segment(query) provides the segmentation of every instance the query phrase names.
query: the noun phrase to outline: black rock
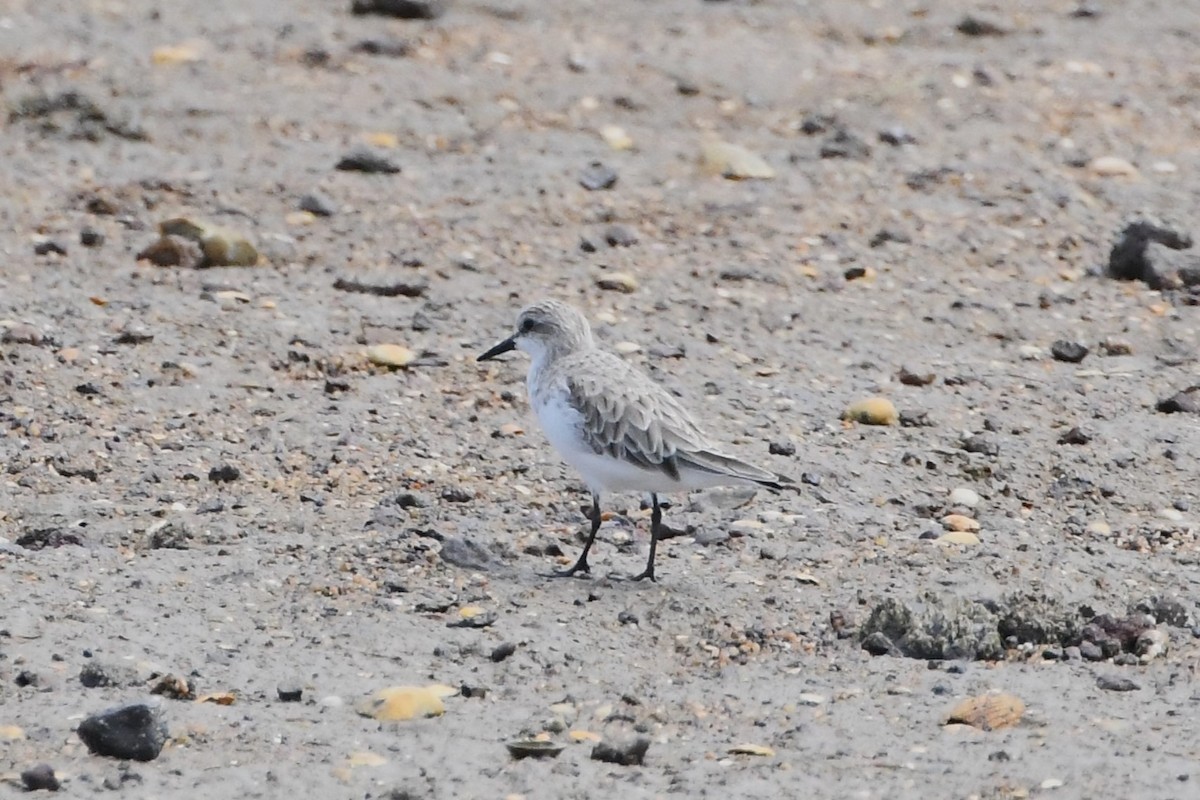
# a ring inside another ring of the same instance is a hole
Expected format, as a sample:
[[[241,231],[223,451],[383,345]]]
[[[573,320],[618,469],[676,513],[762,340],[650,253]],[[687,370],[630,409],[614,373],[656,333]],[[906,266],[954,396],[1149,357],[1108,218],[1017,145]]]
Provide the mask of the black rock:
[[[375,14],[406,19],[435,19],[444,14],[447,5],[446,0],[353,0],[351,7],[351,13],[357,15]]]
[[[140,683],[135,669],[121,665],[104,664],[96,661],[88,661],[81,669],[79,677],[80,683],[87,688],[130,686]]]
[[[1006,35],[1008,31],[996,23],[967,14],[956,26],[956,31],[966,36],[973,37],[998,36]]]
[[[1069,363],[1079,363],[1089,354],[1089,349],[1085,346],[1079,343],[1066,340],[1056,340],[1051,347],[1051,354],[1056,360]]]
[[[773,441],[769,443],[768,449],[770,454],[786,456],[794,456],[796,452],[796,448],[795,444],[789,441]]]
[[[1164,288],[1171,283],[1170,276],[1172,269],[1167,251],[1185,250],[1193,246],[1192,237],[1154,220],[1141,219],[1127,224],[1110,252],[1107,272],[1110,277],[1120,280],[1139,280],[1156,289]]]
[[[878,136],[880,142],[892,146],[899,146],[907,144],[916,144],[917,140],[904,128],[900,126],[894,126],[879,131]]]
[[[55,549],[64,546],[82,546],[83,542],[82,538],[75,533],[59,528],[40,528],[26,531],[19,536],[15,542],[19,546],[33,550],[39,550],[49,548]]]
[[[624,610],[618,613],[617,619],[620,624],[625,625],[637,625],[639,622],[637,615],[627,610]]]
[[[618,182],[618,172],[599,161],[593,161],[580,175],[579,181],[582,186],[590,191],[596,191],[610,189]]]
[[[84,227],[80,233],[80,244],[86,247],[97,247],[102,245],[105,240],[105,236],[101,233],[90,227]]]
[[[410,43],[404,40],[394,39],[363,39],[352,46],[351,51],[385,57],[401,58],[406,56],[410,53],[412,48]]]
[[[37,673],[26,670],[21,670],[16,676],[14,680],[15,684],[19,687],[36,687],[39,683],[39,677]]]
[[[376,174],[395,174],[401,171],[400,167],[388,158],[367,148],[358,148],[346,154],[335,165],[336,169],[342,171],[352,171]]]
[[[470,490],[460,487],[448,487],[441,492],[441,499],[446,502],[451,503],[465,503],[470,502],[475,499],[475,494]]]
[[[1124,692],[1140,690],[1141,686],[1131,679],[1123,677],[1102,676],[1097,679],[1097,687],[1105,691]]]
[[[91,752],[98,755],[128,760],[149,761],[157,757],[166,741],[169,731],[161,707],[138,703],[110,709],[88,717],[78,726],[77,733]]]
[[[334,215],[337,210],[337,206],[335,202],[325,195],[319,192],[314,192],[302,196],[298,204],[300,209],[320,217],[328,217]]]
[[[34,249],[35,255],[45,255],[50,254],[67,255],[67,249],[53,240],[45,240],[35,244]]]
[[[303,689],[300,685],[292,683],[285,683],[277,686],[277,696],[280,701],[285,702],[301,702],[303,694]]]
[[[838,128],[822,145],[820,149],[820,157],[827,159],[833,158],[864,159],[870,156],[871,150],[870,145],[854,134],[843,128]]]
[[[1156,410],[1162,413],[1179,413],[1200,414],[1200,383],[1176,393],[1172,396],[1159,401],[1156,406]]]
[[[597,252],[598,248],[596,244],[592,240],[585,236],[580,239],[580,251],[587,253],[592,253]]]
[[[506,642],[499,645],[492,650],[490,656],[491,662],[499,663],[505,660],[516,652],[516,645],[510,642]]]
[[[645,755],[651,743],[650,739],[643,737],[639,737],[631,741],[622,743],[599,742],[592,750],[591,758],[598,761],[626,766],[643,765]]]
[[[57,791],[61,785],[50,765],[41,763],[22,771],[20,775],[22,783],[27,791],[36,791],[40,790]]]
[[[876,631],[871,633],[864,638],[862,642],[862,648],[870,654],[874,656],[879,656],[891,654],[897,652],[897,649],[888,637],[884,633]]]
[[[241,474],[237,467],[230,464],[224,464],[211,468],[208,474],[208,478],[211,482],[218,483],[227,483],[235,481],[239,479]]]
[[[1073,427],[1058,438],[1057,442],[1061,444],[1082,445],[1086,445],[1092,441],[1092,437],[1090,434],[1078,427]]]

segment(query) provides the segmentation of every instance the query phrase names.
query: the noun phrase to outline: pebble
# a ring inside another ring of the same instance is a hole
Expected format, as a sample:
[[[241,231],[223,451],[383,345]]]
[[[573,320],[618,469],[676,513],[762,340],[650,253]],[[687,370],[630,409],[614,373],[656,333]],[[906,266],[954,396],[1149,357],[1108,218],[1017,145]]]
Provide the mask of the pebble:
[[[950,494],[949,499],[950,505],[971,508],[975,508],[980,504],[981,498],[979,494],[969,487],[956,487]]]
[[[442,541],[439,555],[444,562],[458,567],[475,571],[486,571],[490,569],[493,563],[493,558],[485,546],[461,536],[449,536]]]
[[[303,689],[298,683],[282,683],[277,686],[277,697],[282,702],[301,702],[303,694]]]
[[[446,0],[353,0],[351,7],[351,13],[355,15],[363,15],[372,14],[395,17],[402,19],[436,19],[446,12]]]
[[[827,696],[816,693],[802,693],[797,696],[796,701],[798,704],[806,706],[819,706],[825,704],[828,700]]]
[[[609,291],[615,291],[627,294],[633,293],[638,287],[638,283],[636,277],[627,272],[611,272],[603,275],[596,279],[596,285],[601,289]]]
[[[651,743],[650,739],[643,737],[639,737],[629,741],[620,743],[601,742],[595,745],[590,756],[593,760],[625,766],[638,766],[643,764],[645,755]]]
[[[636,231],[627,225],[613,224],[606,228],[603,235],[606,242],[612,247],[630,247],[638,242],[638,237]]]
[[[959,514],[947,514],[941,521],[944,528],[949,531],[960,532],[977,532],[981,530],[981,526],[978,521],[970,517]]]
[[[356,704],[355,710],[362,716],[381,721],[407,721],[413,719],[440,716],[446,712],[442,698],[458,694],[457,690],[441,684],[435,684],[423,687],[403,686],[390,687],[380,690]]]
[[[168,235],[161,237],[139,252],[136,256],[137,260],[146,260],[158,266],[167,267],[181,267],[187,269],[200,268],[204,262],[204,252],[198,243],[179,236]]]
[[[401,167],[386,156],[365,147],[361,147],[344,154],[336,164],[335,169],[345,171],[361,172],[371,174],[393,174],[401,172]]]
[[[1094,159],[1088,163],[1088,170],[1094,175],[1098,177],[1137,177],[1139,173],[1137,168],[1128,160],[1114,156],[1101,156]]]
[[[1058,444],[1085,445],[1092,441],[1092,436],[1082,429],[1076,426],[1072,428],[1060,436],[1057,440]]]
[[[796,452],[796,448],[795,444],[789,441],[771,441],[768,446],[769,453],[773,455],[788,456],[794,456]]]
[[[80,233],[80,244],[86,247],[98,247],[104,244],[105,237],[102,233],[90,227],[84,227]]]
[[[965,451],[993,457],[997,456],[1000,451],[999,444],[994,441],[991,437],[984,434],[977,434],[963,439],[962,447]]]
[[[77,728],[77,734],[93,754],[121,759],[143,761],[151,761],[159,755],[168,737],[168,728],[161,706],[142,703],[136,703],[110,709],[85,718]]]
[[[775,171],[764,159],[742,146],[712,139],[704,144],[702,150],[702,164],[707,171],[729,179],[773,179],[776,175]]]
[[[1171,414],[1176,413],[1200,414],[1200,383],[1178,392],[1167,398],[1160,400],[1156,405],[1156,410],[1161,413]]]
[[[822,159],[840,158],[861,160],[869,157],[871,152],[871,146],[858,136],[843,128],[839,128],[821,145],[819,154]]]
[[[976,534],[968,531],[950,531],[939,536],[937,541],[949,544],[964,545],[976,545],[980,544],[980,539]]]
[[[634,147],[634,142],[631,136],[622,127],[610,124],[602,127],[599,132],[601,137],[613,150],[622,151],[629,150]]]
[[[61,785],[53,769],[49,764],[42,763],[26,769],[20,773],[21,782],[27,791],[36,791],[40,790],[57,791]]]
[[[1135,691],[1141,689],[1140,685],[1131,679],[1126,677],[1100,676],[1097,680],[1097,685],[1101,690],[1117,692],[1126,692]]]
[[[896,408],[892,402],[886,398],[880,397],[874,397],[855,402],[848,406],[841,415],[841,419],[869,425],[896,425],[900,419]]]
[[[517,648],[516,644],[510,642],[506,642],[499,645],[492,650],[490,656],[490,660],[495,663],[502,662],[515,653]]]
[[[611,189],[618,182],[618,172],[599,161],[593,161],[580,175],[579,182],[584,188],[590,191],[595,191]]]
[[[1051,355],[1058,361],[1070,363],[1081,363],[1090,351],[1087,347],[1079,343],[1067,340],[1056,340],[1051,347]]]
[[[302,196],[297,206],[302,210],[319,217],[326,217],[333,216],[337,211],[337,206],[334,201],[322,193],[318,192],[314,192]]]
[[[1083,641],[1079,646],[1079,653],[1084,660],[1093,661],[1101,661],[1106,658],[1101,647],[1097,644],[1091,641]]]
[[[112,687],[130,686],[135,685],[139,682],[137,672],[133,668],[122,665],[105,664],[97,661],[88,661],[80,670],[79,679],[81,684],[87,688]]]
[[[371,364],[392,368],[403,368],[412,364],[417,359],[417,353],[410,349],[401,345],[393,344],[378,344],[368,348],[366,352],[367,359]]]
[[[641,351],[641,346],[635,342],[625,341],[614,343],[613,350],[619,354],[628,356],[637,353]]]
[[[409,42],[401,39],[379,38],[361,39],[352,46],[351,51],[384,57],[403,58],[410,54],[412,47]]]
[[[30,324],[18,323],[6,329],[0,339],[4,343],[33,345],[38,346],[48,341],[39,328]]]
[[[693,539],[697,544],[703,546],[710,546],[722,543],[727,541],[731,538],[729,534],[725,529],[709,528],[702,528],[695,532]]]
[[[34,248],[35,255],[41,256],[50,254],[67,255],[67,251],[65,247],[53,240],[44,240],[35,243]]]
[[[208,473],[208,479],[214,483],[229,483],[238,480],[241,476],[240,470],[236,466],[226,463],[211,468]]]

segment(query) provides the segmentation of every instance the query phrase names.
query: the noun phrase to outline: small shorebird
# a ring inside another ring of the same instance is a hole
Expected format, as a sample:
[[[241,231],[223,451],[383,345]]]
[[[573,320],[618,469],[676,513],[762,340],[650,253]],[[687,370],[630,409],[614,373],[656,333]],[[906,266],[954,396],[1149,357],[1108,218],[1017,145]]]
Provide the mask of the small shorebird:
[[[567,577],[590,572],[588,555],[601,523],[600,498],[604,492],[640,491],[650,493],[652,505],[650,553],[645,569],[631,580],[655,579],[655,556],[662,516],[658,495],[733,484],[758,485],[777,491],[793,481],[720,452],[673,396],[617,355],[598,348],[586,318],[573,307],[546,299],[520,311],[515,333],[478,356],[480,362],[518,348],[532,356],[527,381],[529,400],[548,439],[563,459],[580,473],[592,492],[591,533],[577,561],[569,569],[552,573],[552,577]]]

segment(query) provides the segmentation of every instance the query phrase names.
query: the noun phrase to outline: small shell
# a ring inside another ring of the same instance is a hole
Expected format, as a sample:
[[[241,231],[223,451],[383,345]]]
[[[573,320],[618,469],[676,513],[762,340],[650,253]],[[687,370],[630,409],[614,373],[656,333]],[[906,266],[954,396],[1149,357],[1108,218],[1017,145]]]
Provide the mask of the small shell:
[[[967,698],[952,709],[945,724],[962,723],[986,731],[995,730],[1016,725],[1024,715],[1025,705],[1022,700],[1014,695],[1001,693],[983,695]]]
[[[535,758],[552,758],[558,756],[564,749],[564,745],[554,742],[533,739],[513,741],[506,744],[507,749],[514,759]]]

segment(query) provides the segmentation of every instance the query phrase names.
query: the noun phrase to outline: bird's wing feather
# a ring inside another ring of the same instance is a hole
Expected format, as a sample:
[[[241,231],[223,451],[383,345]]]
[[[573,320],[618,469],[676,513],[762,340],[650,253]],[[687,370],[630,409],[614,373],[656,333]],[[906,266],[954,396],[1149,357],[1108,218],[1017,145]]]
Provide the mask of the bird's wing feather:
[[[628,460],[650,470],[659,470],[678,480],[681,466],[776,487],[779,476],[717,451],[680,403],[670,394],[616,355],[596,350],[585,357],[594,362],[583,369],[564,369],[562,373],[571,405],[581,414],[583,435],[594,452]]]

